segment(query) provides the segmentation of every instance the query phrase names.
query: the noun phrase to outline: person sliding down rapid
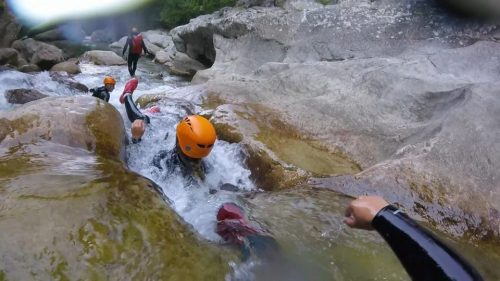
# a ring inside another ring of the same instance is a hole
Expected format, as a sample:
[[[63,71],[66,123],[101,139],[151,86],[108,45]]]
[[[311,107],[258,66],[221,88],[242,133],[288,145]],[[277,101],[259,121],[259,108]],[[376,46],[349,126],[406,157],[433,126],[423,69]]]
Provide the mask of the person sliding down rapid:
[[[131,126],[132,142],[136,143],[140,142],[145,131],[146,125],[150,123],[149,117],[141,112],[136,106],[132,98],[133,93],[138,85],[138,78],[131,78],[126,84],[124,90],[119,99],[120,103],[124,104],[128,118],[132,124]]]
[[[172,170],[176,167],[180,167],[182,172],[183,176],[196,176],[203,180],[207,171],[207,167],[203,159],[209,155],[216,140],[216,131],[210,121],[203,117],[198,115],[191,115],[182,119],[178,124],[176,128],[176,143],[175,148],[171,151],[162,150],[154,158],[152,164],[162,171],[164,167]],[[165,166],[162,165],[164,160]]]
[[[122,56],[124,56],[127,49],[129,48],[127,61],[128,65],[128,70],[131,77],[135,76],[135,74],[137,67],[137,63],[141,55],[143,50],[147,54],[151,54],[146,47],[142,36],[134,26],[131,33],[127,39],[127,41],[123,49]]]
[[[93,88],[89,90],[92,94],[93,97],[96,97],[103,100],[107,102],[109,102],[110,97],[110,93],[114,90],[116,82],[113,78],[109,76],[105,76],[104,81],[103,79],[104,86]]]
[[[260,230],[252,226],[245,216],[242,208],[234,203],[224,203],[219,209],[216,216],[217,220],[216,233],[227,243],[240,249],[244,261],[252,257],[270,260],[278,258],[280,255],[280,249],[278,244],[275,239],[268,235],[266,235]]]

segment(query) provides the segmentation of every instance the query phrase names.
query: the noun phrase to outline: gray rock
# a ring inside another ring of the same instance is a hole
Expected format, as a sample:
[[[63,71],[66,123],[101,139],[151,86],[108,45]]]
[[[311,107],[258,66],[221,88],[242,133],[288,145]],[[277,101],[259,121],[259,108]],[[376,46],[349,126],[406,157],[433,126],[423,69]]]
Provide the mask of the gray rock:
[[[147,39],[150,43],[155,45],[163,49],[168,48],[170,48],[173,44],[171,37],[168,32],[160,30],[150,30],[148,31],[140,33],[143,35],[144,39]]]
[[[37,41],[31,38],[28,38],[24,40],[17,40],[13,43],[12,47],[18,50],[24,57],[29,59],[30,63],[38,65],[41,69],[48,70],[54,65],[64,60],[64,56],[62,50],[52,45],[45,43]]]
[[[210,69],[198,71],[192,81],[203,83],[204,90],[229,103],[256,103],[276,112],[294,129],[323,143],[332,150],[339,149],[354,159],[366,171],[358,175],[372,184],[365,190],[389,197],[402,198],[403,206],[437,224],[443,231],[460,235],[455,228],[470,227],[470,233],[479,238],[499,236],[493,213],[500,211],[500,176],[500,135],[493,133],[499,131],[500,101],[496,98],[499,86],[500,44],[485,40],[493,39],[497,27],[493,24],[456,19],[429,1],[341,1],[336,5],[323,6],[313,1],[287,1],[284,9],[255,7],[247,10],[229,9],[192,20],[188,25],[175,28],[171,33],[178,51],[184,51],[192,58],[208,59],[214,63]],[[453,222],[442,224],[449,214]],[[414,201],[413,196],[423,196],[422,200]],[[454,206],[450,212],[443,212],[448,206]]]
[[[153,44],[148,40],[144,38],[143,40],[145,45],[148,50],[153,56],[158,52],[162,50],[162,48],[154,44]]]
[[[120,40],[113,43],[109,45],[109,47],[115,49],[119,49],[121,51],[124,47],[126,43],[127,39],[127,36],[125,36],[120,39]]]
[[[12,48],[3,48],[1,49],[0,50],[0,65],[4,65],[6,64],[14,66],[19,66],[18,61],[19,54],[17,50]]]
[[[80,56],[87,51],[91,50],[91,48],[80,43],[74,41],[68,40],[61,40],[57,41],[52,41],[51,44],[59,48],[63,51],[64,55],[65,58],[69,58],[78,57]]]
[[[37,65],[31,64],[27,64],[20,66],[18,69],[19,71],[27,73],[34,72],[40,72],[41,70]]]
[[[17,39],[21,31],[22,27],[11,14],[8,9],[1,9],[0,12],[0,48],[10,47],[13,42]]]
[[[10,90],[7,90],[4,95],[8,102],[14,104],[24,104],[29,102],[47,97],[47,95],[43,94],[37,90],[33,89],[14,89]]]
[[[66,86],[71,89],[85,93],[87,93],[89,90],[87,86],[83,84],[78,82],[72,78],[68,76],[58,72],[50,72],[50,77],[55,81]]]
[[[220,190],[223,190],[233,192],[238,192],[239,190],[240,189],[236,186],[232,184],[228,183],[225,183],[220,186]]]
[[[161,64],[167,63],[167,62],[171,61],[171,57],[172,57],[174,53],[164,50],[160,50],[155,55],[155,57],[154,61]]]
[[[32,63],[38,65],[41,69],[45,70],[49,70],[50,68],[58,63],[63,62],[64,58],[62,50],[52,45],[47,44],[43,43],[40,43],[38,48],[33,56],[30,61]]]
[[[191,58],[185,54],[180,52],[177,52],[171,57],[171,61],[167,61],[165,65],[167,66],[169,73],[173,75],[186,76],[191,76],[195,75],[197,71],[201,70],[206,69],[206,66],[195,60]]]
[[[85,61],[89,61],[97,65],[125,65],[126,61],[115,53],[111,51],[104,51],[94,50],[92,51],[88,51],[83,54],[81,58],[81,60]]]
[[[81,70],[78,64],[78,61],[76,60],[70,60],[72,61],[67,61],[59,63],[53,66],[50,70],[51,71],[63,71],[69,74],[76,74],[81,73]]]
[[[58,28],[54,28],[56,29],[49,30],[38,34],[33,37],[35,40],[42,41],[46,41],[44,42],[51,41],[62,40],[66,39],[63,33]]]

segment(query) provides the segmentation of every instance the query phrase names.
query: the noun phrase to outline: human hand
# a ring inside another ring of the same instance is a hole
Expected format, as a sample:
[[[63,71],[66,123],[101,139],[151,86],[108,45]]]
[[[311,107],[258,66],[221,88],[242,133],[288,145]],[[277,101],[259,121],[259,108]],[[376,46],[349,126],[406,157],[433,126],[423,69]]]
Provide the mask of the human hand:
[[[379,211],[383,208],[389,205],[382,197],[378,196],[361,196],[356,199],[352,201],[346,209],[345,214],[344,223],[353,228],[356,228],[368,230],[373,230],[371,223],[374,218]]]

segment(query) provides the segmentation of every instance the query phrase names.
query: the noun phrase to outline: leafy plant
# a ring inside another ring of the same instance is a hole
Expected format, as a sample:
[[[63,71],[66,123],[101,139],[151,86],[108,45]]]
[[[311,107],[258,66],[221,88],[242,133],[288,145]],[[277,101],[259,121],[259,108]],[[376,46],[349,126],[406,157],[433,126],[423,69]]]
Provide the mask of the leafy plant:
[[[331,1],[329,0],[315,0],[318,2],[323,5],[327,5],[330,4]]]
[[[162,24],[169,28],[188,23],[190,19],[191,19],[203,14],[208,14],[220,9],[221,8],[227,6],[235,6],[235,0],[158,0],[158,4],[160,4],[161,8],[160,16]]]

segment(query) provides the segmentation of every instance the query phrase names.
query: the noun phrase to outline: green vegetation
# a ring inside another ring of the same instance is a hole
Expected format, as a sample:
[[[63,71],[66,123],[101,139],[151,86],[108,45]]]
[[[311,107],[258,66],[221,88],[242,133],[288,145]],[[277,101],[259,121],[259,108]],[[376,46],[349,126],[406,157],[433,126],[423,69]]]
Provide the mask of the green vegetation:
[[[189,20],[203,14],[209,14],[222,8],[228,6],[234,6],[236,1],[234,0],[157,0],[157,1],[161,8],[160,16],[162,24],[168,28],[172,28],[176,26],[185,24],[189,22]]]
[[[331,1],[329,0],[316,0],[317,2],[323,5],[327,5],[330,4]]]

